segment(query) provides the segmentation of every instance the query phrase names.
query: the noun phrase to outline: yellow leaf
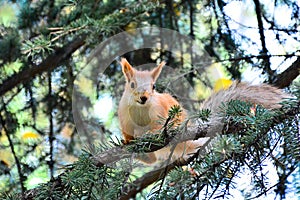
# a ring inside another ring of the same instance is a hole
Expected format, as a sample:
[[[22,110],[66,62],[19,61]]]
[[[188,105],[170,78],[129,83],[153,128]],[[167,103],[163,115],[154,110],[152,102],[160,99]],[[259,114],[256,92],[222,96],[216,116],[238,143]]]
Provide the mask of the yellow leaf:
[[[27,132],[23,133],[22,137],[21,135],[22,140],[35,139],[37,139],[41,136],[39,134],[32,132]]]
[[[232,81],[228,79],[221,78],[217,80],[214,87],[214,91],[217,92],[221,90],[225,90],[229,88],[231,86],[232,82]]]

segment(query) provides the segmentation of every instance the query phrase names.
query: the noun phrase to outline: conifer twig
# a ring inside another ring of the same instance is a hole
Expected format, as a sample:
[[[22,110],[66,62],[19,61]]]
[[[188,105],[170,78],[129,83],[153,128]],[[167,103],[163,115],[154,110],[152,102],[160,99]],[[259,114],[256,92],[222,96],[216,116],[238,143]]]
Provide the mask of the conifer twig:
[[[43,72],[50,71],[54,69],[59,66],[59,64],[65,60],[72,55],[72,53],[85,44],[85,40],[86,36],[84,35],[78,38],[77,38],[69,43],[63,47],[58,49],[52,54],[48,56],[45,60],[38,65],[23,69],[23,70],[16,74],[3,81],[3,82],[0,87],[0,96],[2,96],[8,91],[12,89],[18,85],[22,83],[26,83],[34,78],[38,75],[42,74]]]

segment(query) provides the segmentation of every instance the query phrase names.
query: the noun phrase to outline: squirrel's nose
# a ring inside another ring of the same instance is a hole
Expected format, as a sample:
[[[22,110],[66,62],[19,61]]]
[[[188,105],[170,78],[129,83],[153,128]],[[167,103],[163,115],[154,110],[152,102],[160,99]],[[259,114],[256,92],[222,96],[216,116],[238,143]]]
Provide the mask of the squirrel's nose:
[[[140,97],[141,103],[141,104],[145,104],[145,102],[146,102],[148,98],[146,96],[142,96]]]

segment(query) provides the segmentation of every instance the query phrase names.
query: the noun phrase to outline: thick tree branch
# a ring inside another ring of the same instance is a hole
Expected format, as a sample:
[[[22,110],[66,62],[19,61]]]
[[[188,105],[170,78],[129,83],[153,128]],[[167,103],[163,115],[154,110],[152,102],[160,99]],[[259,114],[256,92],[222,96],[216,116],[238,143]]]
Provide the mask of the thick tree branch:
[[[296,60],[283,72],[282,73],[275,76],[274,75],[274,79],[269,83],[281,89],[289,86],[300,74],[300,56],[298,56]],[[227,61],[234,62],[234,61],[249,60],[254,58],[261,59],[268,59],[272,57],[275,57],[292,58],[297,56],[293,54],[288,54],[286,55],[259,55],[247,56],[243,57],[231,58],[225,60],[221,60],[218,62],[223,62]]]
[[[124,188],[123,194],[119,197],[119,200],[127,200],[131,198],[134,198],[136,195],[137,194],[150,185],[155,182],[162,179],[167,173],[175,168],[175,167],[180,166],[186,165],[190,162],[188,161],[186,161],[178,160],[170,164],[163,168],[160,168],[156,170],[149,172],[142,177],[134,181],[130,187]]]
[[[293,80],[299,76],[300,72],[300,57],[298,57],[296,61],[288,68],[283,72],[277,76],[273,83],[273,85],[274,85],[279,88],[284,88],[290,85]]]
[[[78,38],[71,42],[65,46],[56,50],[55,52],[46,58],[43,62],[36,66],[33,66],[29,68],[27,68],[5,80],[1,86],[0,87],[0,96],[4,95],[6,92],[12,89],[18,85],[22,83],[26,83],[31,80],[36,76],[43,73],[43,72],[50,71],[56,68],[59,64],[72,55],[72,53],[85,44],[85,36],[80,37],[82,38]]]
[[[164,147],[168,145],[176,145],[182,142],[191,140],[195,140],[201,138],[207,137],[208,130],[208,126],[204,126],[200,127],[189,127],[185,134],[179,134],[174,137],[170,137],[166,139],[163,145],[159,145],[151,144],[151,146],[149,150],[144,152],[144,153],[153,152],[163,148]],[[135,143],[130,143],[127,145],[125,145],[114,147],[104,152],[101,152],[93,156],[94,164],[99,167],[103,166],[105,164],[110,164],[125,158],[130,158],[134,153],[127,150],[130,145],[134,147]]]

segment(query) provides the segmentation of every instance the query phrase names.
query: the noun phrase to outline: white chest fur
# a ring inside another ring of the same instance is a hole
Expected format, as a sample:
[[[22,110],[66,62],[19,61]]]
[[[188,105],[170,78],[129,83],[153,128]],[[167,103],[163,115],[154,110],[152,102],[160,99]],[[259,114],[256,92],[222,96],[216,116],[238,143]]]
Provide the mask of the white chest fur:
[[[143,134],[144,134],[151,129],[151,124],[153,123],[153,119],[151,119],[150,108],[145,106],[130,106],[128,112],[129,110],[129,116],[134,124],[134,136],[137,137]]]

